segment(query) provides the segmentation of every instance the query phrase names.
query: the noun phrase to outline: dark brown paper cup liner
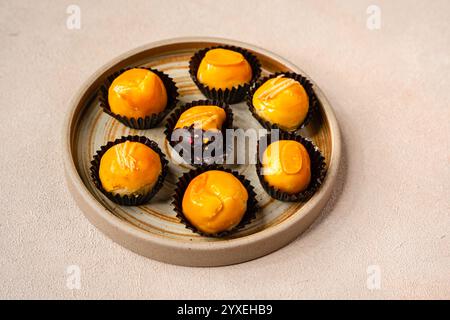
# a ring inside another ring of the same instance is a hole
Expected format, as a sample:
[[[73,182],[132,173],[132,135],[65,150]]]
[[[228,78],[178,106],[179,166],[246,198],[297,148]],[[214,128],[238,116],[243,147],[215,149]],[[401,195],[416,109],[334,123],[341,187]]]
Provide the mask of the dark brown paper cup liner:
[[[265,136],[261,137],[257,145],[257,156],[256,169],[257,175],[265,191],[273,198],[278,200],[290,202],[305,201],[309,199],[319,188],[323,182],[326,172],[325,158],[322,155],[318,148],[309,140],[299,135],[282,131],[280,130],[279,140],[294,140],[301,143],[304,146],[308,153],[311,161],[311,180],[308,186],[305,190],[295,194],[288,194],[269,185],[261,173],[262,166],[260,157],[270,143],[277,141],[275,138],[272,142],[272,138],[270,132]],[[262,139],[267,139],[267,146],[261,146]]]
[[[176,105],[178,101],[178,90],[174,81],[167,74],[155,69],[144,67],[135,67],[148,70],[158,75],[162,81],[167,91],[167,103],[166,107],[162,112],[141,118],[130,118],[116,114],[112,112],[108,100],[108,90],[115,78],[116,78],[121,74],[128,70],[133,69],[134,68],[125,68],[107,77],[104,83],[99,90],[99,103],[104,112],[113,117],[125,125],[132,128],[142,130],[156,127],[164,118]]]
[[[223,237],[241,229],[255,218],[258,210],[258,206],[254,189],[249,180],[248,180],[242,175],[236,172],[217,165],[209,165],[207,166],[200,167],[185,173],[181,176],[176,184],[175,193],[173,196],[173,200],[172,204],[177,215],[181,222],[189,229],[203,236],[212,237]],[[212,170],[219,170],[233,174],[245,187],[248,193],[247,209],[238,225],[229,230],[214,234],[207,234],[199,230],[189,222],[189,221],[184,215],[182,208],[182,202],[185,191],[191,181],[197,176],[207,171],[211,171]]]
[[[280,75],[283,75],[288,78],[291,78],[299,82],[304,88],[308,96],[309,100],[309,108],[306,116],[304,120],[294,131],[305,127],[311,120],[314,114],[317,112],[318,108],[319,102],[315,93],[313,87],[312,83],[305,77],[299,74],[290,72],[277,72],[266,77],[262,78],[249,88],[246,98],[246,102],[254,118],[256,118],[261,125],[268,130],[272,128],[281,130],[278,125],[270,122],[266,120],[259,116],[253,104],[253,98],[254,94],[259,87],[267,81]]]
[[[259,77],[261,73],[261,65],[256,56],[248,51],[242,48],[234,46],[222,45],[202,49],[195,53],[192,57],[189,63],[189,71],[192,79],[202,93],[204,95],[209,99],[222,101],[229,104],[237,103],[244,100],[247,91],[250,87]],[[252,78],[250,82],[251,83],[240,85],[231,89],[218,89],[210,88],[199,81],[197,77],[197,73],[199,66],[207,51],[217,48],[221,48],[235,51],[241,53],[251,66],[252,70]]]
[[[222,135],[226,129],[233,129],[233,113],[230,107],[225,103],[221,101],[215,100],[197,100],[185,104],[175,109],[173,113],[169,116],[166,122],[165,129],[164,133],[169,144],[173,148],[180,142],[176,141],[172,141],[171,137],[175,129],[176,124],[178,120],[182,113],[191,108],[195,106],[204,105],[212,105],[217,106],[225,110],[226,118],[221,129]],[[196,166],[208,164],[211,164],[211,162],[217,158],[205,159],[195,159],[192,157],[190,165]],[[224,164],[227,154],[225,137],[223,135],[223,156],[222,158]],[[193,156],[195,147],[193,143],[186,147],[186,151],[190,152]],[[187,127],[183,128],[190,131],[192,141],[194,134],[194,129],[192,125],[191,127]],[[202,155],[209,144],[202,142]],[[201,130],[203,134],[206,131]],[[181,154],[178,155],[182,156]]]
[[[158,146],[157,143],[143,136],[124,136],[122,137],[110,142],[103,146],[97,151],[92,160],[90,169],[92,178],[95,185],[108,199],[120,205],[129,206],[135,206],[145,204],[161,189],[168,170],[168,162],[165,157],[165,156]],[[150,192],[144,195],[132,196],[126,196],[115,195],[106,191],[103,187],[99,177],[100,162],[102,157],[108,149],[109,149],[115,145],[126,141],[139,142],[149,147],[159,155],[161,161],[162,169],[160,176]]]

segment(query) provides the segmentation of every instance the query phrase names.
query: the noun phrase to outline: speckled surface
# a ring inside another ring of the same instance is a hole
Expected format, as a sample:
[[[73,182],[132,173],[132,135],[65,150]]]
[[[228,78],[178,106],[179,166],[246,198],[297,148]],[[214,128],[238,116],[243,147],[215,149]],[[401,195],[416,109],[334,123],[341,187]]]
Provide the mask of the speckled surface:
[[[211,1],[137,1],[131,8],[118,1],[4,1],[0,2],[0,83],[2,87],[0,129],[1,136],[0,171],[2,175],[0,222],[0,298],[450,298],[450,92],[450,3],[446,1],[376,1],[381,10],[381,29],[372,31],[366,28],[366,9],[373,1],[280,1],[275,16],[272,1],[232,1],[220,7]],[[172,37],[197,36],[225,37],[251,43],[275,52],[300,66],[319,84],[333,105],[342,130],[344,155],[339,181],[330,202],[317,222],[292,244],[270,255],[248,263],[218,268],[192,268],[172,266],[143,258],[115,244],[89,224],[70,196],[65,184],[61,159],[61,136],[64,117],[69,107],[68,101],[91,73],[115,56],[145,43]],[[66,8],[71,3],[81,7],[81,30],[66,29]],[[81,270],[81,289],[71,291],[66,285],[68,265],[78,265]],[[367,288],[367,267],[377,264],[381,271],[381,286],[378,291]]]

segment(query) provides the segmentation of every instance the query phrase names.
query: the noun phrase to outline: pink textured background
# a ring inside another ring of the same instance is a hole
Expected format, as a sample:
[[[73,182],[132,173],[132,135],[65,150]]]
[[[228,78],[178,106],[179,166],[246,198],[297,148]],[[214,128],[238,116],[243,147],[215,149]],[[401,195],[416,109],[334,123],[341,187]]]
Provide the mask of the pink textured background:
[[[215,1],[15,1],[0,1],[0,40],[1,134],[0,170],[2,181],[0,189],[0,298],[450,298],[450,34],[450,1],[228,1],[219,3]],[[275,52],[300,66],[319,84],[335,109],[345,143],[343,163],[333,197],[317,222],[293,243],[277,252],[252,262],[222,268],[192,268],[172,266],[143,258],[115,244],[88,223],[66,189],[61,158],[62,121],[69,107],[68,101],[89,75],[109,60],[130,49],[153,41],[180,36],[217,36],[248,42]],[[82,30],[67,30],[65,23],[69,3],[81,6]],[[366,9],[372,3],[381,7],[381,30],[371,31],[366,28]],[[82,271],[80,291],[66,288],[66,266],[78,264]],[[378,265],[381,269],[381,290],[369,290],[366,285],[368,265]]]

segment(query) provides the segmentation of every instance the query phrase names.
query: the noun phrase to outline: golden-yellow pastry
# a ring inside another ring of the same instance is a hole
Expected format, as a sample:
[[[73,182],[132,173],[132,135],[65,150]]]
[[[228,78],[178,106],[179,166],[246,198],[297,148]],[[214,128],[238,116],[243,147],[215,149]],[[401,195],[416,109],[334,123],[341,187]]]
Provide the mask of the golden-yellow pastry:
[[[309,185],[311,178],[311,167],[309,154],[302,144],[293,140],[280,140],[270,144],[263,153],[262,165],[263,173],[263,177],[270,186],[288,194],[295,194],[305,190]]]
[[[144,144],[137,142],[126,141],[113,146],[105,152],[100,161],[99,176],[103,188],[114,195],[136,195],[144,195],[150,192],[155,185],[162,170],[161,160],[159,154]]]
[[[195,129],[201,129],[207,131],[207,130],[216,131],[220,130],[226,118],[226,114],[224,109],[217,106],[209,105],[199,105],[190,108],[183,112],[180,116],[175,126],[175,129],[179,128],[194,126]]]
[[[295,130],[302,124],[306,117],[309,109],[309,98],[303,86],[297,80],[281,76],[274,78],[268,80],[259,87],[255,92],[253,96],[252,102],[257,114],[264,120],[277,125],[282,129],[289,131]]]
[[[199,230],[208,234],[214,234],[229,230],[239,224],[243,217],[247,209],[248,192],[242,183],[233,174],[218,170],[210,170],[199,175],[190,182],[184,194],[182,202],[182,211],[187,220]]]
[[[116,114],[130,118],[144,118],[162,112],[166,107],[168,98],[166,89],[163,82],[158,75],[148,70],[139,68],[134,68],[124,72],[114,79],[108,91],[108,100],[111,111]]]
[[[249,63],[241,53],[231,50],[220,48],[212,49],[207,52],[201,62],[197,71],[197,78],[202,84],[214,89],[230,89],[250,82],[252,78],[252,69]]]

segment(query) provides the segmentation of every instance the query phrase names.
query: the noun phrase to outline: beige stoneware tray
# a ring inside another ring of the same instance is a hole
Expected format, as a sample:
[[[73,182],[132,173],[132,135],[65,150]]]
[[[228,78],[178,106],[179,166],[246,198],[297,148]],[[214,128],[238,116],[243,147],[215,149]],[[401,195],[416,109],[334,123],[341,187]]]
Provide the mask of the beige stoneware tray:
[[[327,166],[327,173],[323,184],[310,200],[304,203],[284,203],[270,198],[264,191],[257,178],[253,164],[231,167],[250,179],[257,192],[257,199],[261,208],[255,220],[241,230],[225,238],[207,238],[193,233],[178,221],[170,203],[176,181],[187,168],[171,161],[168,175],[162,189],[148,204],[136,207],[124,207],[111,202],[94,186],[89,173],[90,162],[95,152],[104,144],[124,135],[144,135],[157,142],[169,160],[173,160],[163,133],[165,121],[155,129],[141,130],[130,129],[104,113],[98,105],[97,91],[107,75],[127,66],[147,66],[156,68],[170,75],[175,81],[179,89],[181,103],[204,98],[191,79],[188,72],[188,61],[195,51],[201,48],[221,44],[240,46],[256,54],[262,64],[263,76],[278,71],[293,71],[307,76],[302,70],[275,54],[248,44],[224,39],[210,38],[178,38],[153,43],[133,50],[115,59],[92,75],[74,97],[65,123],[63,139],[65,168],[68,186],[74,198],[90,222],[116,242],[141,255],[168,263],[191,266],[218,266],[243,262],[260,257],[280,248],[293,240],[313,222],[329,199],[339,165],[341,144],[339,130],[333,111],[319,87],[312,81],[320,103],[320,110],[311,123],[299,133],[310,139],[318,146],[325,158]],[[231,105],[234,113],[234,126],[240,128],[262,128],[252,116],[245,103]]]

